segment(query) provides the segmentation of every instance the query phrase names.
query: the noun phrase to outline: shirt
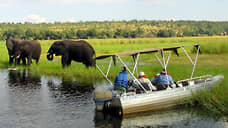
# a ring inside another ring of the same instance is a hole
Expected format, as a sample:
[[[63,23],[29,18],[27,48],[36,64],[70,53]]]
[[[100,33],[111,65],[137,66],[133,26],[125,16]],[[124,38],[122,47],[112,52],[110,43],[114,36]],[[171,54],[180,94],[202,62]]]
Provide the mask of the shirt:
[[[142,84],[147,84],[149,88],[150,91],[155,90],[157,90],[156,87],[154,87],[151,83],[151,81],[147,78],[142,77],[137,80]]]
[[[167,78],[166,74],[162,74],[158,75],[155,79],[154,77],[151,82],[152,82],[153,85],[168,85]],[[168,74],[169,85],[173,85],[174,83],[172,77],[169,75]]]
[[[115,80],[114,85],[120,85],[126,88],[128,88],[128,76],[127,72],[120,72],[118,76],[117,76]]]

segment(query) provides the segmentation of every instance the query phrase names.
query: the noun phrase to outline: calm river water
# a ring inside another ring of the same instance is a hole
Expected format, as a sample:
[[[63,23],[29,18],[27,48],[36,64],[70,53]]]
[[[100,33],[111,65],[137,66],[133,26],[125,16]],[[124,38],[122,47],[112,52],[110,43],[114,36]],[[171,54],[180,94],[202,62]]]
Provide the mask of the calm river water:
[[[97,112],[95,112],[95,106],[93,100],[93,93],[94,87],[100,84],[88,85],[74,81],[69,81],[63,78],[50,77],[44,76],[31,76],[27,70],[16,71],[0,70],[0,127],[3,128],[95,128],[118,128],[122,127],[133,128],[151,127],[160,128],[181,128],[185,127],[190,128],[224,128],[228,127],[228,123],[226,118],[216,118],[195,109],[188,110],[184,109],[171,110],[155,112],[151,112],[138,115],[134,115],[125,118],[115,117]]]

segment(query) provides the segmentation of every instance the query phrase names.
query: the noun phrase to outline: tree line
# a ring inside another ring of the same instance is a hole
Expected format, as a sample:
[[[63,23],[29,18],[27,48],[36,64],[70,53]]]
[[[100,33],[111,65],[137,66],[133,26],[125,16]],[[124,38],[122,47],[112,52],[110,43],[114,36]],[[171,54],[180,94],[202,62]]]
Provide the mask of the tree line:
[[[198,21],[154,21],[144,20],[140,21],[136,20],[132,20],[130,21],[99,21],[101,22],[95,21],[82,22],[68,23],[61,23],[57,22],[53,23],[43,23],[39,24],[25,23],[24,24],[20,23],[0,23],[0,40],[4,40],[10,37],[25,39],[32,40],[32,39],[39,40],[46,40],[50,39],[54,40],[61,39],[82,39],[95,38],[99,39],[112,38],[140,38],[163,37],[174,37],[197,36],[226,36],[228,32],[228,22],[220,22]]]

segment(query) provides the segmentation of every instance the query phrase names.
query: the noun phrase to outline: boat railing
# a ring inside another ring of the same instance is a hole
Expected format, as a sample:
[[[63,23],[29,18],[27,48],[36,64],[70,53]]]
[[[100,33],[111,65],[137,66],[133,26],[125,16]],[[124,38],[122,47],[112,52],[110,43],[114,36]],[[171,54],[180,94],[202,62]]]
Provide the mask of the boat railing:
[[[181,83],[195,80],[201,80],[207,78],[211,78],[213,76],[211,75],[205,75],[197,77],[196,77],[183,80],[178,81],[175,83]]]

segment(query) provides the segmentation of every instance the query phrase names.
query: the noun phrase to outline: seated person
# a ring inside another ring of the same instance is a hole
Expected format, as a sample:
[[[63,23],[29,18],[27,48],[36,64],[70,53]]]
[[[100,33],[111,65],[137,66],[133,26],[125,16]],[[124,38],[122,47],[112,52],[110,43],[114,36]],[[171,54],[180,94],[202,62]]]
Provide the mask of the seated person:
[[[144,73],[145,72],[140,72],[138,78],[138,80],[147,91],[154,91],[158,89],[154,86],[153,86],[151,82]]]
[[[122,70],[116,78],[114,84],[114,90],[118,90],[122,92],[122,93],[126,92],[126,90],[128,87],[128,75],[126,71],[126,67],[123,67]]]
[[[167,78],[166,73],[164,68],[163,70],[160,74],[155,76],[151,81],[153,85],[156,85],[157,89],[160,90],[166,89],[168,87],[168,83],[170,85],[174,85],[173,79],[172,78],[168,72],[167,70],[168,80],[167,82]]]

